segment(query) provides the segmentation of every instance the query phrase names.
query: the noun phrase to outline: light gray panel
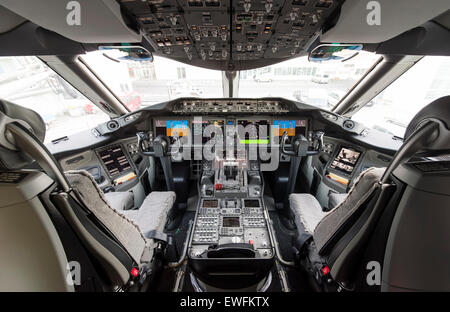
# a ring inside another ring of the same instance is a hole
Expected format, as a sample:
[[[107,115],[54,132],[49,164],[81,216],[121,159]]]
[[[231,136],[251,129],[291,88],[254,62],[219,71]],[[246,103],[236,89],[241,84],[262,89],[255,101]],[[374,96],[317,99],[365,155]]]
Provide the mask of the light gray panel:
[[[3,7],[0,6],[0,33],[4,33],[9,31],[11,30],[22,23],[26,21],[25,19],[19,16]]]
[[[340,16],[337,25],[321,36],[321,42],[360,43],[377,43],[388,40],[408,30],[423,24],[444,12],[450,8],[450,2],[447,0],[435,0],[431,1],[417,0],[380,0],[376,1],[366,0],[346,0],[342,7]],[[371,10],[366,9],[369,2],[380,3],[380,25],[369,25],[367,22],[367,15]]]
[[[72,40],[84,43],[105,43],[128,42],[141,42],[141,36],[126,26],[121,16],[119,4],[113,0],[84,0],[72,1],[50,0],[16,1],[18,0],[0,0],[0,4],[19,15],[42,27],[55,32]],[[67,6],[69,2],[78,2],[80,5],[80,25],[69,25],[67,22],[67,16],[72,10],[70,6],[67,10]]]
[[[29,200],[36,196],[36,195],[42,192],[51,185],[54,181],[46,175],[39,172],[33,171],[27,171],[23,170],[20,172],[27,175],[20,183],[0,183],[0,207],[16,204]],[[8,173],[2,173],[2,175],[6,175]]]
[[[87,151],[77,154],[69,156],[60,160],[61,168],[62,166],[63,171],[76,170],[80,168],[81,168],[93,165],[99,165],[99,161],[93,150],[87,150]]]
[[[66,282],[68,261],[57,232],[37,195],[47,188],[51,179],[39,172],[28,173],[28,177],[17,183],[0,183],[0,196],[1,200],[0,207],[0,265],[1,269],[0,280],[0,291],[73,291],[74,287]]]

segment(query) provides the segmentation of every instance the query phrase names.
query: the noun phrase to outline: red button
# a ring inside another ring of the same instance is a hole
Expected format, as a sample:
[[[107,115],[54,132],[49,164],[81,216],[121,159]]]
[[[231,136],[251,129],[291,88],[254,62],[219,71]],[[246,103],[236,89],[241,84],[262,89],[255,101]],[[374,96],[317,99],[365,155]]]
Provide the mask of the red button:
[[[136,268],[132,268],[131,273],[132,276],[137,277],[139,273],[139,270]]]
[[[249,244],[252,245],[254,244],[253,240],[249,240]]]
[[[326,266],[322,268],[322,271],[323,275],[327,275],[330,271],[329,267],[327,266]]]

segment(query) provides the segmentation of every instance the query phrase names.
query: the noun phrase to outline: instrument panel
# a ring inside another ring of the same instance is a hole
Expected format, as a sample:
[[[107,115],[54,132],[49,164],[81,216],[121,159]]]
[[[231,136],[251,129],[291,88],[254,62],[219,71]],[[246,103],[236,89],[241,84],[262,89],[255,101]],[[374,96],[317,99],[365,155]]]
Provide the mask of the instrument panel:
[[[278,144],[281,136],[286,132],[288,135],[288,144],[294,136],[299,135],[308,136],[309,118],[274,118],[261,116],[261,118],[228,118],[212,116],[205,118],[201,117],[177,118],[162,117],[154,120],[154,137],[161,135],[169,137],[172,143],[183,138],[182,143],[197,146],[212,143],[224,142],[231,139],[236,140],[239,144],[248,145],[270,145],[274,139],[274,144]]]

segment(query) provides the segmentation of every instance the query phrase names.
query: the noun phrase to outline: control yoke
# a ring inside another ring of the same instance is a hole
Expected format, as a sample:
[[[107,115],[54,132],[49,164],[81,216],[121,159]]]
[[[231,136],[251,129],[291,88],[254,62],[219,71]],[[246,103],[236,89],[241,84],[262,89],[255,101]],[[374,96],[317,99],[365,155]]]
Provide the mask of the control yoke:
[[[313,150],[309,150],[310,143],[306,137],[302,135],[298,135],[293,138],[291,145],[293,150],[286,150],[286,142],[288,137],[288,133],[284,131],[281,141],[281,150],[282,154],[293,157],[297,157],[310,156],[319,154],[322,149],[323,143],[323,132],[314,132],[312,136],[313,141],[313,145],[317,145]]]
[[[166,136],[160,135],[155,138],[152,143],[153,151],[149,151],[146,144],[150,141],[150,137],[148,133],[142,132],[137,132],[138,142],[138,150],[141,155],[148,156],[158,157],[160,159],[164,174],[168,191],[174,191],[173,175],[172,171],[171,162],[170,158],[172,154],[170,150],[170,139]]]
[[[298,135],[293,138],[291,144],[292,150],[286,150],[286,141],[288,137],[288,133],[286,132],[283,133],[280,144],[281,146],[281,153],[285,155],[290,156],[290,167],[288,184],[286,197],[285,207],[288,207],[288,198],[290,194],[294,192],[297,176],[297,175],[301,161],[301,157],[306,156],[310,156],[319,154],[322,149],[323,143],[323,132],[317,131],[319,132],[313,132],[312,137],[312,141],[313,149],[310,150],[310,143],[306,137],[302,135]]]
[[[168,137],[160,135],[155,138],[152,143],[153,151],[149,151],[145,145],[145,142],[148,142],[150,139],[149,134],[144,132],[137,132],[138,141],[139,153],[146,156],[163,157],[167,156],[171,156],[170,147],[170,142]]]

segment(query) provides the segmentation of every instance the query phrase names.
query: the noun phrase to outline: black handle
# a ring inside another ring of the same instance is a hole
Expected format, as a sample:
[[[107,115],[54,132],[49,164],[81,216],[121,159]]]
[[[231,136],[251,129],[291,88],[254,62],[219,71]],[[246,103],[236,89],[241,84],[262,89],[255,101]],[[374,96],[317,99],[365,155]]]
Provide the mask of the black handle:
[[[205,253],[206,258],[256,258],[257,254],[253,245],[245,243],[231,243],[229,244],[213,245],[209,247],[209,248]]]
[[[148,151],[144,145],[144,141],[149,141],[149,137],[148,133],[142,132],[137,132],[138,142],[138,150],[139,154],[146,156],[164,157],[172,155],[170,151],[170,140],[167,136],[161,135],[157,136],[153,141],[153,151]]]
[[[145,132],[137,132],[136,134],[138,138],[138,153],[144,156],[155,156],[155,155],[154,151],[148,151],[146,147],[144,145],[145,142],[149,140],[149,134]]]

